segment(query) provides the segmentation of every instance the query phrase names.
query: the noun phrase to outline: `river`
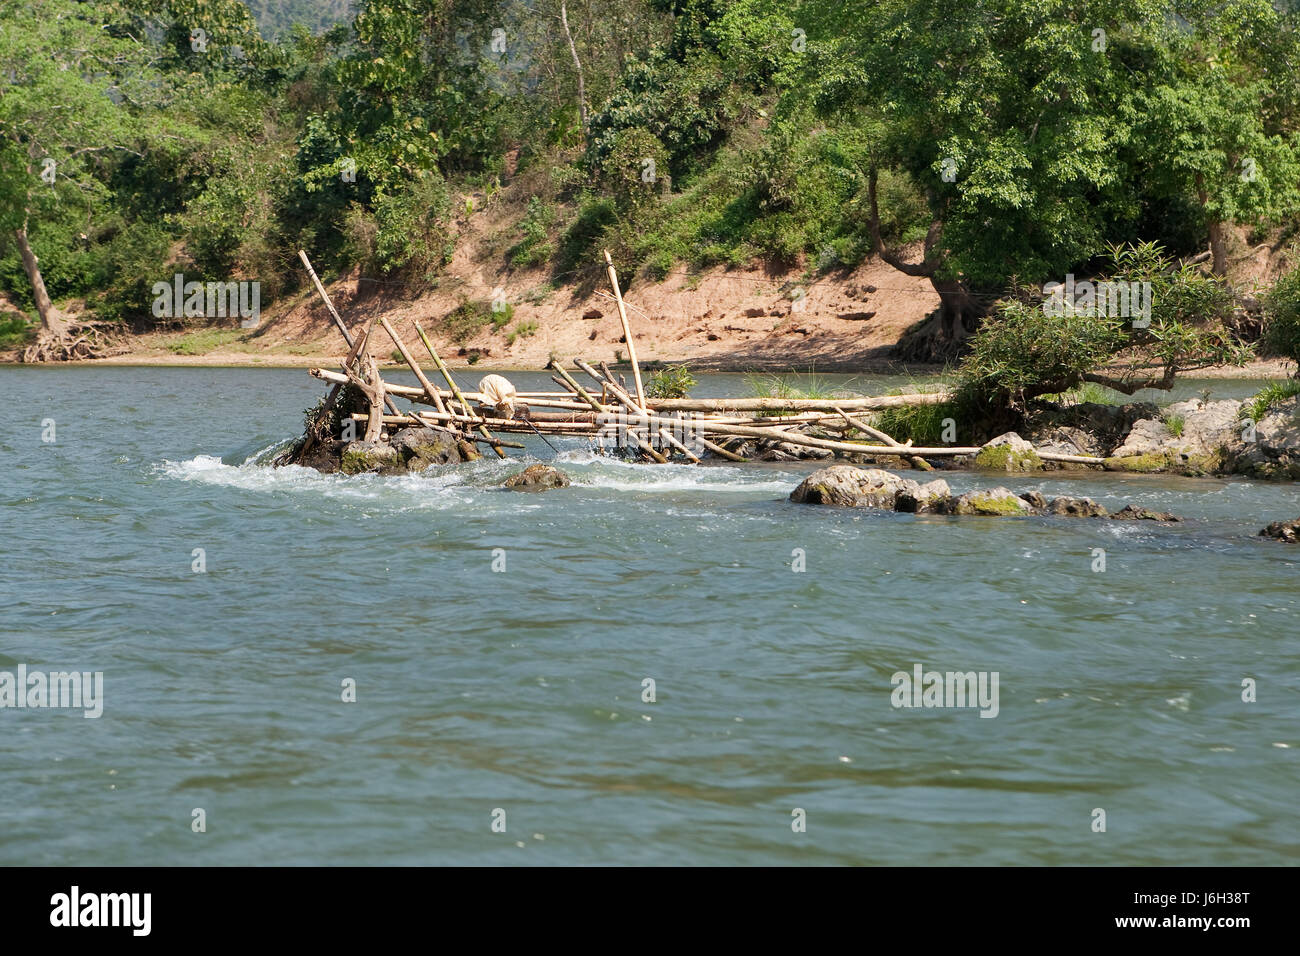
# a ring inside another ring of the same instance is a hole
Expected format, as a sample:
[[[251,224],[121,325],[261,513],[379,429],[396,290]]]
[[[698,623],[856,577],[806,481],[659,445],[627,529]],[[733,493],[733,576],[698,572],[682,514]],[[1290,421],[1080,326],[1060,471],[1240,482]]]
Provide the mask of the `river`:
[[[1300,549],[1255,537],[1266,522],[1300,516],[1300,487],[1241,481],[1102,474],[1002,477],[943,472],[955,491],[997,484],[1170,510],[1188,519],[1178,526],[1071,519],[961,519],[822,509],[785,500],[812,464],[652,466],[595,458],[579,439],[558,442],[573,487],[531,496],[497,488],[524,460],[476,462],[415,477],[340,477],[265,466],[266,450],[295,435],[324,386],[300,370],[120,368],[1,369],[4,542],[0,552],[0,670],[103,672],[102,717],[58,709],[0,708],[0,864],[1294,864],[1300,861],[1296,794],[1300,729]],[[923,670],[998,673],[998,709],[894,707],[893,674]],[[1180,385],[1180,395],[1247,396],[1259,383],[1222,381]],[[745,393],[739,376],[703,375],[696,396]],[[548,376],[510,373],[521,389],[547,387]],[[859,375],[851,385],[872,392],[898,381]],[[556,455],[530,438],[528,460]]]

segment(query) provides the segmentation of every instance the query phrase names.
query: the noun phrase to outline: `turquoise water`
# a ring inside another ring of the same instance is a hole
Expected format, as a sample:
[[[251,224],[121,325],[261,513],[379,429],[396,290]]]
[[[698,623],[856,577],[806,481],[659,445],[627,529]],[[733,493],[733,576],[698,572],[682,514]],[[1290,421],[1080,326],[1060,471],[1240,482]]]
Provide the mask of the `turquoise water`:
[[[1180,526],[1055,519],[956,519],[821,509],[787,503],[786,494],[813,465],[646,466],[596,459],[575,439],[561,443],[573,487],[535,496],[495,488],[524,462],[487,460],[418,477],[345,479],[255,463],[295,433],[323,387],[301,371],[205,369],[0,369],[5,409],[0,669],[103,671],[103,717],[56,710],[0,709],[0,863],[83,864],[828,864],[1293,864],[1300,860],[1296,805],[1300,714],[1300,550],[1254,537],[1265,522],[1300,515],[1300,488],[1244,482],[1107,475],[1002,479],[1009,486],[1172,510],[1190,519]],[[892,673],[936,670],[999,672],[999,711],[893,708]],[[697,395],[739,393],[738,377],[706,376]],[[944,475],[957,492],[1000,482],[959,471]],[[1254,383],[1213,383],[1216,396],[1251,393]],[[1258,681],[1258,702],[1241,701],[1243,677]],[[511,374],[520,387],[543,387],[547,377]],[[1094,808],[1106,810],[1106,832],[1092,832]],[[55,420],[56,442],[42,442],[42,420]],[[205,810],[206,833],[192,832],[194,809]],[[806,811],[806,833],[791,828],[795,808]],[[347,679],[356,681],[356,703],[340,700]],[[1094,573],[1095,548],[1105,549],[1106,571]],[[642,701],[645,679],[655,680],[655,702]],[[555,457],[534,439],[528,455]],[[860,389],[892,383],[858,376]],[[201,547],[207,571],[191,570]],[[807,572],[791,571],[800,548]]]

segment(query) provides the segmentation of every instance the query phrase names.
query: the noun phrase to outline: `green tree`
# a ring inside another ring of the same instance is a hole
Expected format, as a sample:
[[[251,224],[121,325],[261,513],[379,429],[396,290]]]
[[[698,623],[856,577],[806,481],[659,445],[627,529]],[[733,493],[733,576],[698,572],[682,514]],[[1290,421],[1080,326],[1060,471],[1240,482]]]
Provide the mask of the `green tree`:
[[[136,127],[128,110],[119,105],[139,79],[140,43],[113,35],[107,11],[94,4],[62,0],[29,0],[6,6],[0,17],[0,176],[0,227],[15,241],[42,325],[42,345],[56,342],[68,334],[67,320],[52,304],[29,233],[36,219],[62,206],[82,207],[86,221],[92,220],[106,200],[106,190],[99,175],[116,152],[130,149],[136,139]]]

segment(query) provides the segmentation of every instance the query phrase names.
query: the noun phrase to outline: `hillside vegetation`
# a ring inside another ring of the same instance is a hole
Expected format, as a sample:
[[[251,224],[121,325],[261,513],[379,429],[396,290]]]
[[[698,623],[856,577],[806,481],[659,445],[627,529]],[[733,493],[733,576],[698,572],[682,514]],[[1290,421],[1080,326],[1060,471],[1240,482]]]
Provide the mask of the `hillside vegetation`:
[[[900,342],[901,357],[940,362],[968,354],[967,376],[984,400],[1008,403],[1101,377],[1127,387],[1171,381],[1179,369],[1243,360],[1256,348],[1296,358],[1296,280],[1268,289],[1233,288],[1226,279],[1240,244],[1267,241],[1286,264],[1300,219],[1300,12],[1267,0],[1054,2],[1050,0],[885,0],[875,3],[767,0],[365,0],[269,4],[232,0],[16,0],[0,13],[0,290],[41,320],[29,358],[62,358],[79,322],[140,331],[179,321],[154,309],[156,283],[186,278],[260,282],[263,307],[301,286],[297,249],[306,248],[324,277],[355,273],[415,296],[439,284],[456,252],[456,222],[524,176],[532,197],[498,263],[503,276],[533,270],[550,286],[598,282],[602,247],[635,285],[706,267],[760,263],[813,276],[853,269],[870,256],[932,285],[941,307]],[[1057,318],[1041,308],[1046,286],[1074,276],[1150,282],[1158,294],[1150,325],[1071,306]],[[73,321],[57,303],[84,300],[87,311]]]

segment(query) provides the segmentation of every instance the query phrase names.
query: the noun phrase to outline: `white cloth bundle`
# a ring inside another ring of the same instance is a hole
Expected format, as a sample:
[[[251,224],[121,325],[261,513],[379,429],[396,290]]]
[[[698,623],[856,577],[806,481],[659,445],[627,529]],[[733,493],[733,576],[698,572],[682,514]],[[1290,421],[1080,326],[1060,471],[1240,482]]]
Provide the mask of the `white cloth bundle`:
[[[481,379],[477,388],[487,403],[492,405],[501,416],[507,418],[512,418],[517,397],[517,391],[511,382],[501,375],[491,374]]]

